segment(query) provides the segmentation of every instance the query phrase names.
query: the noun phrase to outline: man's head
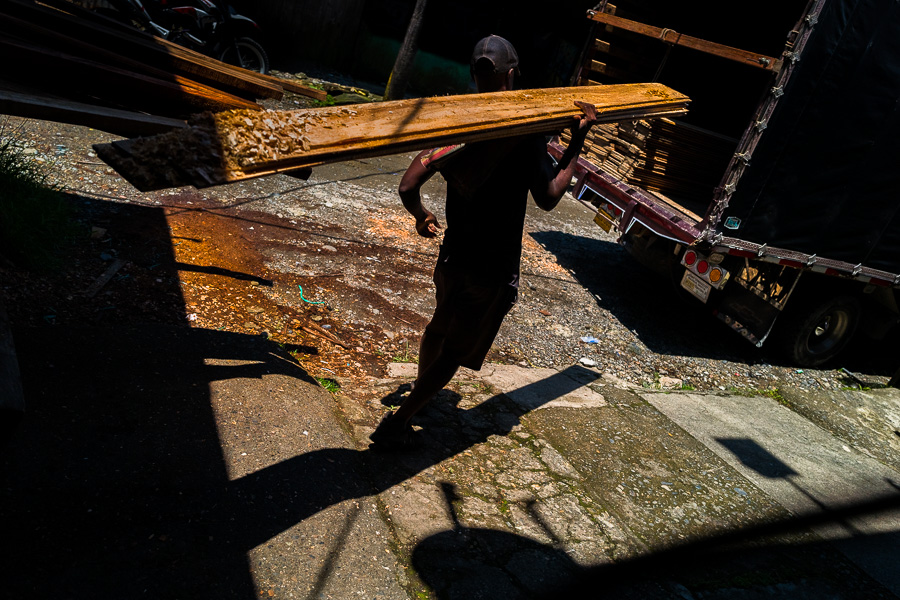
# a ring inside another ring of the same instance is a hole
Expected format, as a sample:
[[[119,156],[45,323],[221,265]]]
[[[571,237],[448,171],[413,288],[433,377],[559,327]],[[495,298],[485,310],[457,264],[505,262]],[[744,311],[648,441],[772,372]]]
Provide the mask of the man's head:
[[[508,40],[496,35],[490,35],[477,42],[474,48],[470,64],[471,71],[477,87],[480,92],[488,92],[512,89],[514,75],[519,73],[518,66],[519,60],[516,50]]]

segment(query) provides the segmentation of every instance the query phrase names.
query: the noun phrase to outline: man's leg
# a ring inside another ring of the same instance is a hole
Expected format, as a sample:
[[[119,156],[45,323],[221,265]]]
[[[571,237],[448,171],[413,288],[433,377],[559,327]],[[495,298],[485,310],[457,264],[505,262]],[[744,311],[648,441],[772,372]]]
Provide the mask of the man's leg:
[[[435,355],[427,355],[424,368],[421,353],[418,374],[413,389],[394,414],[393,418],[406,423],[438,392],[449,383],[457,371],[460,365],[447,357],[439,349]],[[423,338],[423,347],[429,345],[427,332]],[[434,347],[429,347],[428,351],[434,351]]]
[[[417,380],[421,377],[424,371],[435,362],[443,347],[445,336],[431,332],[426,328],[421,339],[418,359]]]

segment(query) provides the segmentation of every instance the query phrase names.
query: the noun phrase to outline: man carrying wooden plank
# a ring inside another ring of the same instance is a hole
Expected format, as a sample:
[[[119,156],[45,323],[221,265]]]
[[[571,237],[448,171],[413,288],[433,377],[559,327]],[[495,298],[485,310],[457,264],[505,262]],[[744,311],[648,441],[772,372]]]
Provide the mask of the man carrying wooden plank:
[[[434,215],[422,205],[420,189],[438,171],[448,182],[446,206],[448,229],[444,236],[434,274],[437,304],[433,317],[424,330],[420,348],[417,378],[411,391],[398,410],[387,414],[370,437],[374,449],[405,449],[420,445],[409,421],[452,378],[460,366],[479,371],[505,316],[517,300],[521,246],[528,191],[540,208],[548,211],[555,208],[573,178],[578,155],[587,133],[598,118],[593,105],[581,105],[584,115],[573,124],[571,142],[558,164],[554,166],[546,150],[546,143],[542,135],[528,135],[422,151],[413,161],[400,182],[399,193],[404,206],[416,220],[416,231],[424,237],[435,237],[441,227]],[[471,68],[479,93],[511,90],[518,70],[518,56],[510,42],[498,36],[488,36],[477,43],[471,61]]]

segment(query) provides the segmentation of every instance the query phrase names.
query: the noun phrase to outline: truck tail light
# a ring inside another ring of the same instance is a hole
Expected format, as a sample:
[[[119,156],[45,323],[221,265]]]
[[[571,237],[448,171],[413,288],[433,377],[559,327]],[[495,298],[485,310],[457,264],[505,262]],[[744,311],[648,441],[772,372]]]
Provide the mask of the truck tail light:
[[[720,254],[714,254],[711,259],[697,251],[692,249],[687,249],[682,256],[681,263],[688,270],[717,289],[721,289],[726,283],[729,277],[728,271],[721,267],[719,264],[724,257]]]

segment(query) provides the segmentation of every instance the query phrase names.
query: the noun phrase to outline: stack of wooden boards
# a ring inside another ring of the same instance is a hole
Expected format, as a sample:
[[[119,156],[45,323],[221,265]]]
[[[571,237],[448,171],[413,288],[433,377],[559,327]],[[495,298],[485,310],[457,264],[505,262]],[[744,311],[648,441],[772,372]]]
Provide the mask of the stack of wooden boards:
[[[679,199],[684,203],[706,205],[726,168],[737,144],[737,140],[666,118],[600,125],[592,129],[582,151],[584,157],[608,173],[632,185]],[[564,134],[563,141],[568,142],[568,137]]]
[[[739,140],[707,129],[668,119],[616,123],[593,128],[583,152],[584,157],[608,173],[633,186],[676,199],[683,204],[700,208],[707,205],[735,150]],[[637,8],[644,4],[636,0],[615,4],[605,2],[587,14],[594,26],[577,79],[579,86],[618,84],[623,82],[656,80],[666,62],[668,49],[683,45],[693,52],[717,57],[732,65],[746,65],[752,70],[775,71],[781,62],[773,58],[683,35],[673,30],[646,25],[637,21],[638,15],[628,12],[628,7]]]
[[[4,57],[4,69],[0,79],[0,112],[89,126],[127,136],[160,132],[184,125],[184,119],[197,112],[236,109],[260,110],[257,99],[281,99],[286,91],[322,100],[326,94],[295,82],[255,73],[229,65],[96,14],[65,0],[5,0],[0,6],[0,51]]]
[[[96,154],[142,191],[187,185],[204,187],[338,161],[412,151],[440,146],[484,141],[527,134],[554,134],[576,123],[582,112],[578,102],[595,106],[600,124],[632,120],[653,116],[672,116],[685,114],[689,98],[661,84],[629,84],[620,85],[521,90],[395,101],[342,107],[324,107],[293,111],[231,111],[194,117],[189,128],[151,137],[95,145]]]

